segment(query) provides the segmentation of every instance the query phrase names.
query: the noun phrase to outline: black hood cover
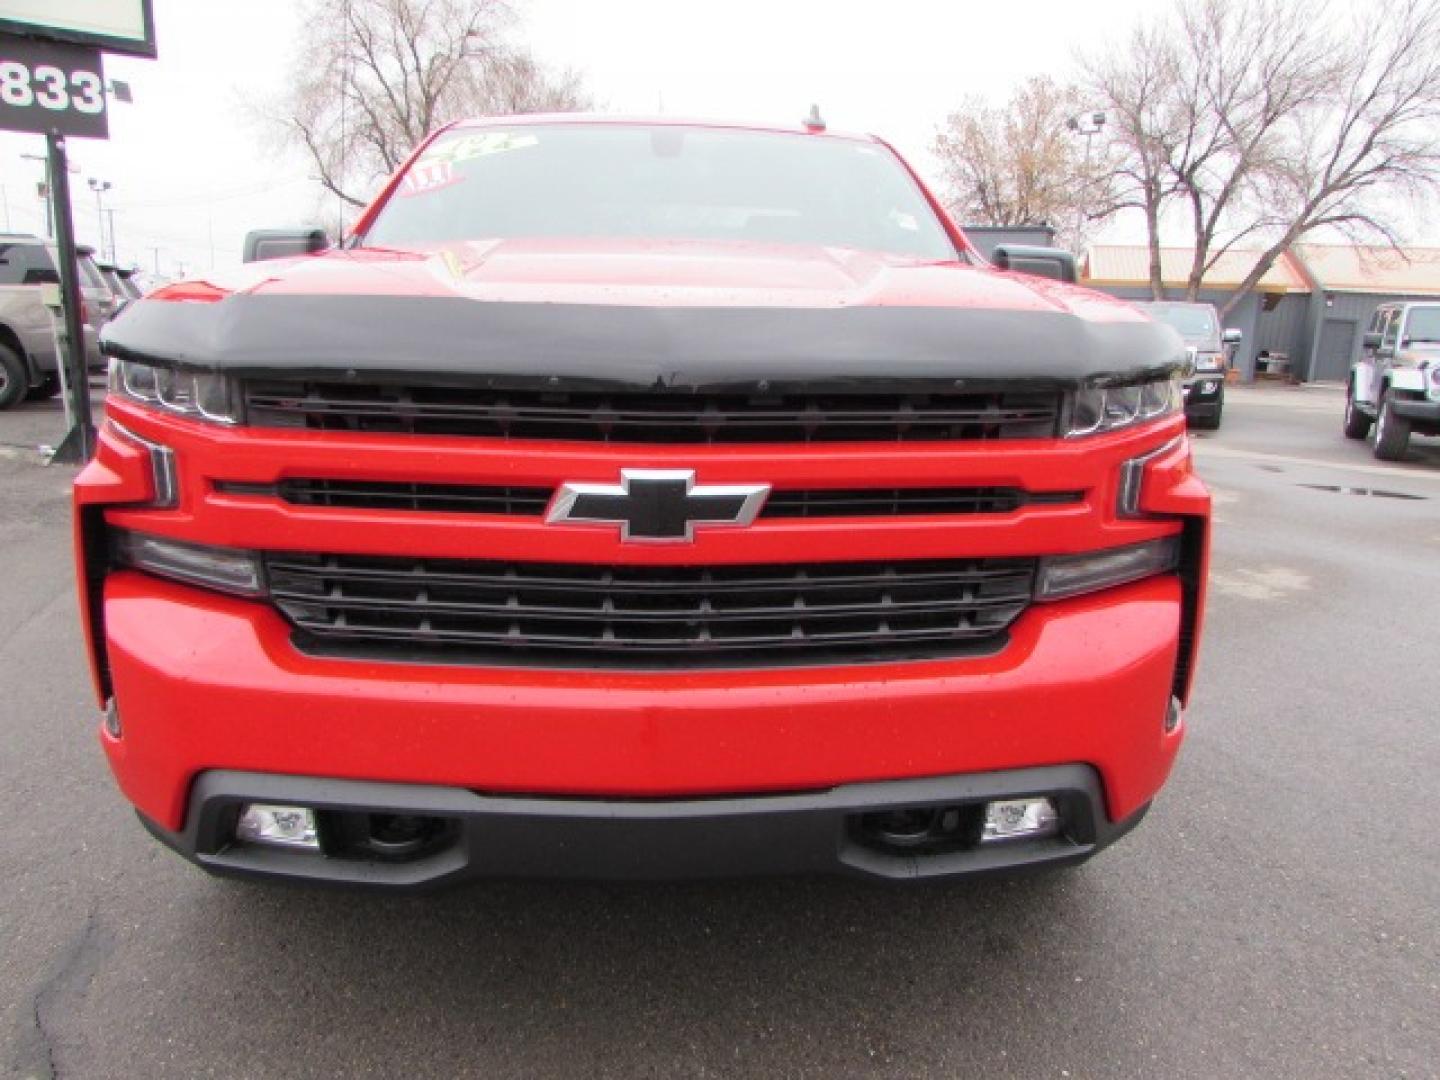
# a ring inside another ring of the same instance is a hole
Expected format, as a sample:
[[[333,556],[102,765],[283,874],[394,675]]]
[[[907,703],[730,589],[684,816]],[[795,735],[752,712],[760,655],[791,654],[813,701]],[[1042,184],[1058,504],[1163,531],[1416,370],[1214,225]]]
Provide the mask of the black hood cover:
[[[1152,321],[1092,322],[1068,313],[958,308],[883,306],[823,308],[747,307],[657,307],[497,302],[451,297],[241,295],[214,302],[139,301],[103,331],[104,351],[116,357],[252,377],[279,378],[385,377],[508,388],[710,391],[731,390],[854,392],[1022,385],[1039,389],[1122,383],[1174,372],[1184,364],[1184,346],[1173,330]]]

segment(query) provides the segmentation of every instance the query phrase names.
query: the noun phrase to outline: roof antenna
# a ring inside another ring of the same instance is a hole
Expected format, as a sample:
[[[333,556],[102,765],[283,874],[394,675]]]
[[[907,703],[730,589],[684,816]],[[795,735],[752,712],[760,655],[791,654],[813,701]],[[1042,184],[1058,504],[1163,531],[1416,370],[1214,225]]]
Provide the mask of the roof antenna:
[[[812,104],[809,114],[803,122],[805,129],[811,132],[822,132],[826,130],[826,124],[820,113],[818,104]]]

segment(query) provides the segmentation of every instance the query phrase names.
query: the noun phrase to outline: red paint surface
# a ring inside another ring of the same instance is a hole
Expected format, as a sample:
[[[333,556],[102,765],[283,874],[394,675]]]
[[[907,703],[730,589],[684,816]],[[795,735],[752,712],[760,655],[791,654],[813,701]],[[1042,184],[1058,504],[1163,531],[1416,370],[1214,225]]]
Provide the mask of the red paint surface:
[[[202,769],[224,768],[460,785],[493,790],[625,795],[763,791],[1077,761],[1100,769],[1112,817],[1125,816],[1153,796],[1167,774],[1181,735],[1162,735],[1161,721],[1175,667],[1180,611],[1178,581],[1167,577],[1060,604],[1033,606],[1015,626],[1009,646],[993,657],[932,662],[728,672],[629,673],[406,665],[308,658],[292,648],[284,620],[267,607],[122,571],[106,581],[103,635],[126,738],[104,741],[125,792],[156,821],[178,828],[189,784]],[[137,433],[175,448],[182,502],[174,511],[112,505],[108,522],[195,541],[254,548],[631,563],[782,562],[1071,552],[1175,533],[1179,514],[1205,514],[1209,498],[1190,472],[1188,443],[1153,462],[1142,491],[1142,507],[1168,516],[1124,521],[1113,512],[1119,464],[1178,435],[1180,419],[1095,439],[1025,443],[644,448],[435,438],[318,435],[228,429],[171,419],[116,400],[109,414]],[[729,533],[701,529],[694,545],[625,545],[603,530],[510,521],[482,515],[391,513],[286,506],[273,498],[217,494],[216,479],[267,482],[290,476],[523,484],[615,478],[621,465],[694,466],[703,482],[766,480],[778,487],[1013,483],[1036,490],[1084,490],[1082,504],[958,518],[765,522]],[[107,424],[97,457],[76,481],[80,505],[137,502],[150,497],[148,463]]]
[[[423,666],[309,658],[292,650],[284,620],[263,604],[225,598],[125,571],[106,583],[105,615],[115,686],[125,731],[123,741],[101,736],[123,791],[146,814],[172,830],[181,826],[190,782],[202,770],[218,768],[449,785],[501,792],[650,796],[822,788],[844,782],[949,774],[1082,761],[1101,772],[1111,818],[1125,817],[1151,798],[1168,774],[1182,735],[1163,733],[1162,721],[1174,664],[1179,605],[1176,581],[1157,579],[1087,598],[1033,608],[1015,625],[1010,645],[996,656],[931,662],[718,672],[631,673]]]
[[[1061,603],[1033,605],[1014,626],[1008,645],[991,657],[905,663],[734,671],[615,672],[395,664],[309,658],[291,647],[287,625],[272,608],[124,571],[104,579],[102,611],[80,590],[93,664],[111,676],[126,735],[101,738],[123,789],[142,811],[169,829],[180,828],[190,783],[200,771],[219,768],[440,784],[495,791],[655,796],[822,788],[840,783],[1081,762],[1099,769],[1112,820],[1132,814],[1165,780],[1184,731],[1162,732],[1175,671],[1182,609],[1180,580],[1171,575]],[[257,549],[629,564],[770,563],[1060,554],[1154,539],[1209,516],[1209,495],[1192,473],[1188,442],[1148,464],[1135,521],[1114,512],[1121,465],[1183,434],[1180,417],[1103,437],[1025,442],[707,446],[640,446],[231,429],[186,421],[111,399],[109,417],[175,451],[181,490],[177,509],[145,509],[152,487],[147,455],[106,425],[96,458],[76,480],[76,508],[103,507],[106,523],[197,542]],[[753,244],[533,240],[459,244],[428,252],[339,251],[261,264],[157,293],[144,302],[222,302],[230,293],[387,295],[568,303],[822,307],[904,305],[1068,312],[1086,321],[1143,320],[1129,305],[1082,289],[956,261],[930,265],[876,254]],[[742,530],[699,529],[693,545],[628,545],[606,530],[492,516],[293,507],[272,498],[218,493],[217,481],[269,483],[288,477],[542,486],[568,481],[616,481],[620,468],[695,468],[700,483],[761,482],[784,488],[1018,486],[1034,491],[1083,491],[1083,502],[996,515],[885,519],[763,520]],[[401,181],[403,167],[358,222],[360,232]],[[931,199],[959,248],[969,244]]]

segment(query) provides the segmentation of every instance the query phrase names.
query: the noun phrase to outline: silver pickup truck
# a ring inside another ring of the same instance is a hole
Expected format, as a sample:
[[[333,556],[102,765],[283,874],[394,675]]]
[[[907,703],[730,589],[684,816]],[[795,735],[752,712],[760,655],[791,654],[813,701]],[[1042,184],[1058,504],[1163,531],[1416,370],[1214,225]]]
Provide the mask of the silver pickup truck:
[[[0,409],[9,408],[22,401],[53,396],[60,388],[54,331],[50,313],[42,299],[43,285],[59,283],[57,252],[53,242],[30,235],[0,234]],[[95,371],[104,365],[98,348],[98,329],[115,307],[115,301],[93,261],[91,249],[81,247],[78,266],[83,300],[82,310],[87,368]]]

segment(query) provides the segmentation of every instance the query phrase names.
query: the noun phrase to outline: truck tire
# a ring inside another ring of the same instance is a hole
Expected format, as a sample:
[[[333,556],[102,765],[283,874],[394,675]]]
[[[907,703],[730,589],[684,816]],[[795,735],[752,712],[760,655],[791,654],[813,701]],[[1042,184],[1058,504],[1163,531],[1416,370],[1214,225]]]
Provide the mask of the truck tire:
[[[1402,460],[1406,454],[1410,433],[1410,425],[1408,421],[1394,415],[1390,394],[1383,392],[1378,405],[1375,435],[1374,456],[1379,460],[1394,461]]]
[[[42,377],[42,381],[37,385],[30,387],[25,396],[27,401],[45,400],[54,397],[61,389],[60,378],[55,374],[48,374]]]
[[[28,380],[25,365],[18,354],[8,346],[0,345],[0,409],[9,409],[24,399],[28,388]]]
[[[1355,401],[1355,385],[1353,377],[1347,383],[1343,430],[1345,436],[1351,439],[1362,440],[1366,438],[1370,431],[1373,421],[1358,408]]]

